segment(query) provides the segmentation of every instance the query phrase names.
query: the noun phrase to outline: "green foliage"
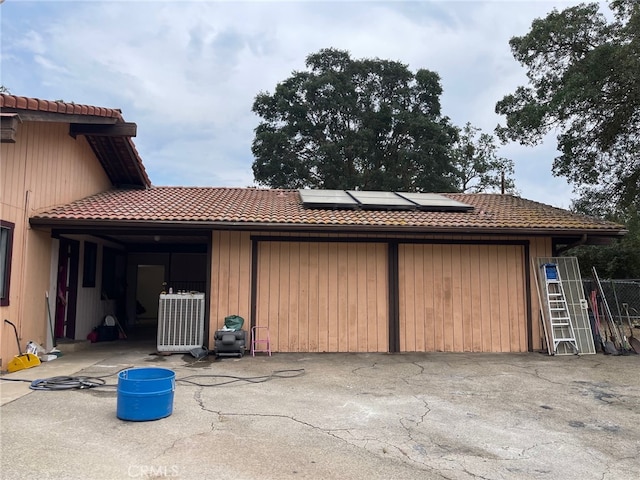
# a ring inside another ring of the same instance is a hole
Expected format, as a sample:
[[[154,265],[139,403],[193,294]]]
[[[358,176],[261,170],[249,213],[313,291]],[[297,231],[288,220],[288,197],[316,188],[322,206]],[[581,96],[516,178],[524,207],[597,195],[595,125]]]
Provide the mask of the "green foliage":
[[[560,154],[554,161],[553,174],[565,177],[580,189],[584,187],[601,192],[609,198],[609,203],[620,208],[638,208],[640,193],[640,69],[640,3],[633,0],[617,0],[609,3],[614,16],[609,22],[596,3],[578,5],[559,12],[554,9],[546,18],[534,20],[529,34],[509,40],[513,55],[528,70],[529,86],[519,87],[496,104],[496,112],[506,116],[506,126],[499,126],[497,131],[501,139],[518,141],[524,144],[536,144],[549,132],[558,131],[557,141]]]
[[[572,210],[589,215],[594,215],[626,225],[629,233],[619,241],[613,244],[605,246],[581,246],[570,250],[565,254],[574,256],[578,258],[583,276],[587,277],[591,276],[592,267],[595,266],[600,277],[605,278],[626,279],[624,278],[636,279],[640,278],[640,215],[637,208],[632,208],[625,210],[612,209],[608,198],[603,193],[597,191],[584,191],[582,197],[573,203]]]
[[[486,133],[482,133],[480,129],[467,123],[462,129],[458,129],[458,137],[451,150],[454,172],[453,177],[457,191],[465,193],[476,193],[488,191],[495,191],[500,192],[504,186],[505,193],[516,193],[513,177],[514,171],[514,164],[512,160],[496,156],[497,147],[493,136]]]
[[[291,188],[355,189],[401,191],[456,191],[452,181],[453,167],[450,160],[450,148],[456,137],[456,130],[447,118],[441,115],[440,98],[442,91],[439,76],[432,71],[421,69],[414,74],[404,65],[398,62],[376,59],[353,60],[348,52],[334,49],[324,49],[307,57],[305,71],[297,72],[277,85],[274,94],[263,92],[257,95],[252,110],[263,119],[256,129],[252,149],[255,159],[253,165],[254,178],[258,183],[272,187]]]
[[[9,89],[10,88],[5,87],[4,85],[0,85],[0,94],[6,94],[10,95],[11,93]]]

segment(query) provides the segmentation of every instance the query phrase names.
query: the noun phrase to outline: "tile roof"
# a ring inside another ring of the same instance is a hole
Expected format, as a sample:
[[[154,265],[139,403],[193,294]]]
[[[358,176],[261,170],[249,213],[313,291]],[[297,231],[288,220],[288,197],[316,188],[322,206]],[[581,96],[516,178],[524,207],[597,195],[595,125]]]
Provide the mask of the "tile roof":
[[[17,109],[55,113],[95,116],[110,118],[116,118],[123,121],[121,110],[115,109],[64,102],[44,100],[35,98],[5,94],[0,94],[0,108],[13,108]]]
[[[145,190],[112,190],[37,214],[31,219],[34,224],[118,224],[173,223],[206,226],[246,226],[267,225],[287,228],[332,227],[356,230],[378,228],[382,230],[411,228],[412,232],[459,231],[536,231],[572,233],[594,233],[611,236],[625,234],[624,227],[614,223],[581,215],[540,203],[508,195],[492,194],[442,194],[448,197],[473,206],[472,212],[444,212],[369,210],[312,209],[303,207],[298,190],[242,188],[174,187],[152,187]]]

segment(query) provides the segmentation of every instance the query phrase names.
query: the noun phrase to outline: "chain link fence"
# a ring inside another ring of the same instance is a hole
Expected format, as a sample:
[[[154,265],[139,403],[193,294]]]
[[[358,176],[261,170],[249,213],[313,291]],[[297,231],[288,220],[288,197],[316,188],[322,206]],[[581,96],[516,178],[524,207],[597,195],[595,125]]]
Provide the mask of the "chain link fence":
[[[619,325],[628,325],[628,319],[636,327],[640,327],[640,279],[625,280],[613,279],[600,279],[603,292],[614,320]],[[584,282],[585,294],[588,298],[590,292],[598,289],[595,280],[585,278]]]

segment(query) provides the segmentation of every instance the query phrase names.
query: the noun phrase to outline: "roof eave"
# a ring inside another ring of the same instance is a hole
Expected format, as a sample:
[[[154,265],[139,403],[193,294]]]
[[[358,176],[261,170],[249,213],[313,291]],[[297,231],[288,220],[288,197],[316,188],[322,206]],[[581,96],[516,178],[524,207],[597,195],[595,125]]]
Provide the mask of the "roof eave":
[[[151,184],[141,159],[132,142],[131,135],[113,135],[101,141],[109,144],[108,152],[99,147],[99,138],[105,134],[99,132],[94,135],[75,131],[73,125],[108,125],[112,126],[119,125],[127,126],[132,130],[131,124],[125,123],[120,110],[58,102],[6,95],[2,95],[1,109],[3,114],[14,114],[23,122],[49,122],[66,123],[70,125],[70,135],[75,138],[79,134],[85,135],[89,144],[114,186],[126,185],[141,188],[149,188]],[[115,161],[118,165],[110,166],[114,161],[112,154],[119,156]],[[122,172],[121,176],[117,176],[117,172]]]
[[[572,237],[585,235],[595,237],[620,238],[629,232],[624,229],[617,230],[609,229],[561,229],[528,227],[524,228],[502,227],[427,227],[384,225],[307,224],[293,223],[271,223],[232,221],[185,220],[161,221],[156,220],[90,219],[76,219],[46,218],[35,216],[30,219],[30,225],[47,228],[58,228],[62,227],[73,228],[138,228],[144,230],[160,228],[168,229],[173,228],[227,230],[322,232],[368,233],[407,234],[417,235],[430,234],[516,235],[529,236]]]

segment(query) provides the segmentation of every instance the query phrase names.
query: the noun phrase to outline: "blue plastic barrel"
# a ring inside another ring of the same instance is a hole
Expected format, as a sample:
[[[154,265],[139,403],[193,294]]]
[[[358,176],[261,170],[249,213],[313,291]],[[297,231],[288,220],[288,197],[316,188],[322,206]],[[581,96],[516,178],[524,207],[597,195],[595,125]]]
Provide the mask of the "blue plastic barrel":
[[[175,374],[172,370],[161,368],[132,368],[119,372],[118,376],[117,399],[117,417],[122,420],[137,421],[144,421],[155,420],[172,415],[175,386]]]

